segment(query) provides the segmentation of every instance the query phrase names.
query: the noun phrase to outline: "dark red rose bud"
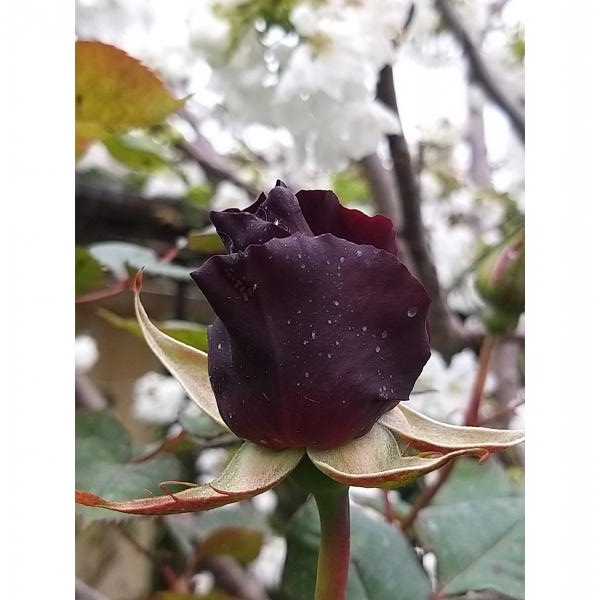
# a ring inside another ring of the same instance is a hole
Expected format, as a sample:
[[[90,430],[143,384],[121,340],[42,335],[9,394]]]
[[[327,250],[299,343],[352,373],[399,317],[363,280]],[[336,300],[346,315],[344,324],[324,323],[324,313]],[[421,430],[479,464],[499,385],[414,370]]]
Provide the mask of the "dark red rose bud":
[[[334,448],[368,432],[383,414],[408,397],[430,354],[426,320],[430,301],[426,292],[395,255],[395,240],[391,222],[383,216],[371,217],[343,207],[331,191],[302,191],[296,196],[280,184],[244,211],[212,212],[211,217],[230,254],[212,257],[192,275],[219,317],[209,331],[209,374],[221,416],[237,436],[273,448],[303,447]]]

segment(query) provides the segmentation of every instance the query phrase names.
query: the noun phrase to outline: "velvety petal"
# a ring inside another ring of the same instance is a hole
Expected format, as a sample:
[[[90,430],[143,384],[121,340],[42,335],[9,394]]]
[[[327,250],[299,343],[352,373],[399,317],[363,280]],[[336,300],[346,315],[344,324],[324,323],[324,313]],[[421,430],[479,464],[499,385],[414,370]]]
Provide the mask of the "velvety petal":
[[[298,234],[284,239],[276,239],[234,255],[212,257],[192,276],[205,294],[220,319],[209,331],[209,373],[221,415],[237,436],[274,448],[297,447],[332,448],[366,433],[381,416],[401,400],[406,400],[430,353],[425,323],[430,300],[421,285],[393,255],[370,246],[360,246],[327,234],[313,238]]]
[[[480,427],[457,426],[439,422],[424,415],[405,405],[399,405],[381,417],[379,422],[387,427],[412,447],[419,450],[440,451],[456,450],[474,448],[481,448],[491,452],[501,450],[522,443],[524,439],[524,432],[515,430],[502,430]]]
[[[289,237],[289,232],[268,221],[263,220],[248,212],[240,212],[226,211],[220,212],[212,211],[209,216],[223,242],[228,253],[243,251],[249,244],[263,244],[271,239]]]
[[[140,294],[142,283],[142,271],[139,271],[136,278],[134,290],[135,298],[134,302],[136,315],[146,342],[157,357],[179,382],[193,401],[214,420],[224,428],[228,429],[220,415],[208,375],[208,359],[207,354],[170,337],[158,329],[150,320],[140,300]]]
[[[313,234],[303,214],[297,198],[287,187],[280,186],[276,186],[269,191],[265,200],[256,210],[256,216],[266,221],[269,221],[291,233],[301,233],[305,235],[312,236]]]
[[[328,190],[302,190],[296,194],[300,206],[308,224],[315,235],[329,233],[357,244],[371,245],[395,255],[399,254],[396,239],[396,234],[391,220],[383,215],[368,216],[360,211],[344,207],[334,193]]]
[[[392,433],[382,425],[376,424],[367,434],[343,446],[327,450],[308,449],[308,456],[316,467],[332,479],[347,485],[367,487],[394,487],[411,481],[441,467],[458,456],[466,454],[474,454],[481,457],[487,454],[485,450],[477,449],[461,450],[434,457],[404,456],[401,451]]]
[[[221,476],[209,484],[198,486],[192,485],[187,490],[161,496],[120,501],[103,499],[96,495],[80,490],[76,490],[76,502],[85,506],[100,507],[120,512],[144,515],[162,515],[211,509],[252,497],[273,487],[294,469],[303,456],[303,451],[291,450],[280,452],[273,451],[245,442],[235,454]],[[228,490],[223,493],[216,491],[217,486]]]

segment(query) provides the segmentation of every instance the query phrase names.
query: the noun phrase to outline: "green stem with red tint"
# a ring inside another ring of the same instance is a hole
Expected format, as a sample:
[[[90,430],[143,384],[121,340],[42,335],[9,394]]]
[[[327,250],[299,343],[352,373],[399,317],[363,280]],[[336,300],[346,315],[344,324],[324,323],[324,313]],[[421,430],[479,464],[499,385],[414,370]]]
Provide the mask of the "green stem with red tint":
[[[332,493],[315,495],[320,517],[321,529],[321,539],[318,563],[314,600],[344,600],[346,596],[350,551],[350,521],[348,487],[340,484],[340,489]]]
[[[315,498],[319,513],[321,528],[321,538],[314,596],[314,600],[345,600],[346,595],[350,554],[350,519],[348,486],[335,482],[316,469],[309,460],[305,458],[296,469],[292,476],[293,480],[312,494]]]

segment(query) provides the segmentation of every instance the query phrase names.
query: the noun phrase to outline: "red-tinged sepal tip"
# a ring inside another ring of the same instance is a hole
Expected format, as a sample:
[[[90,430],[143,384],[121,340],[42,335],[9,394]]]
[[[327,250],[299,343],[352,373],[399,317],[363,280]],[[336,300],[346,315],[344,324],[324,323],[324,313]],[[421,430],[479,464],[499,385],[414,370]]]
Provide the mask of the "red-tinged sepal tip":
[[[143,280],[143,276],[144,266],[137,271],[134,281],[134,291],[139,294],[141,291]]]
[[[479,459],[479,464],[483,464],[484,463],[488,460],[491,455],[491,452],[487,451],[484,451]]]
[[[98,496],[89,492],[83,491],[76,488],[76,496],[75,500],[77,504],[94,507],[97,506],[102,506],[105,504],[105,500]]]

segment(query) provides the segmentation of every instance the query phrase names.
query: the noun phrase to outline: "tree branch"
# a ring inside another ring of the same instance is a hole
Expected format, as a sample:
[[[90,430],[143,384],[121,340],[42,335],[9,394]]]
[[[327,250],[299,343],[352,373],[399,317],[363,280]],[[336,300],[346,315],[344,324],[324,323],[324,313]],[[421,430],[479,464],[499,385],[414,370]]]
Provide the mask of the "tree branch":
[[[471,35],[455,10],[448,0],[436,0],[436,5],[438,10],[450,29],[461,45],[468,60],[471,73],[473,77],[481,86],[490,98],[506,115],[514,129],[523,142],[525,138],[525,122],[524,111],[516,99],[512,98],[492,74],[488,66],[483,59]]]
[[[76,196],[76,239],[78,243],[87,243],[111,238],[132,241],[132,237],[143,239],[149,238],[171,242],[176,238],[185,235],[192,229],[201,229],[209,223],[208,212],[195,207],[181,199],[173,198],[149,198],[135,192],[116,185],[98,185],[89,181],[82,175],[76,178],[75,190]]]
[[[478,346],[482,338],[481,334],[465,330],[455,315],[451,313],[447,305],[445,295],[439,283],[436,268],[429,250],[421,213],[421,193],[419,180],[414,172],[409,149],[404,134],[400,133],[387,136],[404,219],[403,237],[407,244],[415,271],[431,297],[430,321],[432,330],[432,344],[444,357],[448,358],[465,347]],[[399,115],[395,92],[392,67],[388,65],[381,70],[377,88],[377,96],[394,114]]]
[[[240,179],[235,172],[235,167],[229,159],[218,154],[207,139],[199,132],[196,120],[192,115],[184,111],[182,115],[192,128],[195,134],[195,140],[192,142],[186,140],[183,136],[174,144],[179,150],[193,160],[202,168],[210,182],[215,185],[223,181],[228,181],[243,189],[249,194],[252,199],[259,195],[259,190],[253,186]]]
[[[213,556],[203,559],[198,566],[201,569],[205,569],[213,573],[217,585],[241,600],[269,600],[268,596],[261,585],[252,577],[248,573],[236,560],[229,556],[224,555],[220,556]]]
[[[377,154],[370,154],[361,159],[358,163],[361,168],[362,172],[370,187],[374,203],[378,212],[389,217],[392,221],[398,232],[403,228],[403,220],[399,202],[398,194],[393,174],[383,166]]]

